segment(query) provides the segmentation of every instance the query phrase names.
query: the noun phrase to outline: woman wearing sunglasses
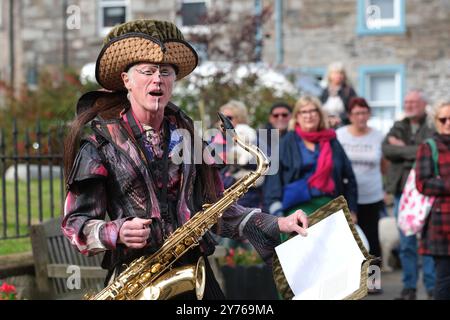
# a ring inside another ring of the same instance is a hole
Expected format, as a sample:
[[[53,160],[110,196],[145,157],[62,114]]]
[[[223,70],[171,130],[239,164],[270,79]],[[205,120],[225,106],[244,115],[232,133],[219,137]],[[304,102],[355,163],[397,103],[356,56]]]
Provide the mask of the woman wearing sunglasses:
[[[422,230],[419,252],[420,254],[433,256],[435,264],[436,278],[434,295],[434,299],[441,300],[450,300],[450,101],[436,104],[434,120],[437,132],[433,137],[436,143],[438,150],[438,177],[434,173],[434,166],[430,146],[426,143],[422,143],[419,147],[417,154],[416,171],[416,185],[418,190],[424,195],[437,197],[436,198]]]

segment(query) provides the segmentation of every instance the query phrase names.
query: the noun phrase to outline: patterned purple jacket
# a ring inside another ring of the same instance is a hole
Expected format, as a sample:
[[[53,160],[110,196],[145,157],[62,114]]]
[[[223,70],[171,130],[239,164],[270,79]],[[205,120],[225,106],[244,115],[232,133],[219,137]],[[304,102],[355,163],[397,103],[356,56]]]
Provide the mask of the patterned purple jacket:
[[[118,119],[106,120],[98,117],[91,122],[88,135],[83,139],[68,179],[68,191],[65,204],[65,215],[62,225],[63,233],[82,254],[89,255],[105,252],[102,267],[111,271],[119,264],[127,263],[141,255],[155,252],[162,244],[165,230],[164,221],[159,212],[159,206],[155,190],[155,183],[152,179],[146,160],[141,148],[139,148],[123,112]],[[234,204],[225,211],[214,230],[221,236],[236,239],[247,238],[267,263],[271,264],[274,247],[279,244],[279,229],[276,217],[263,213],[258,209],[250,209]],[[203,199],[203,186],[199,171],[202,166],[196,164],[181,163],[181,177],[176,208],[178,212],[187,213],[186,219],[200,210],[207,199]],[[149,245],[143,249],[130,249],[117,242],[120,228],[125,221],[136,217],[152,219]],[[176,123],[178,128],[192,128],[192,120],[177,107],[169,103],[165,110],[165,117]],[[209,232],[202,239],[200,248],[204,255],[212,254],[216,243]],[[216,178],[216,194],[221,195],[224,190],[217,171]]]

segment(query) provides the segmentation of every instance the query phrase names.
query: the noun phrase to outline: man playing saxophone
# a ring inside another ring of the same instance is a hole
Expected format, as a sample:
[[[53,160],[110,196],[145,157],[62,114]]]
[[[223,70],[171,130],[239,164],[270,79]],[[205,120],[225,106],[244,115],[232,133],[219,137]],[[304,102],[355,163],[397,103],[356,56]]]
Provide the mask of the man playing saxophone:
[[[154,254],[172,234],[190,220],[206,204],[215,204],[223,195],[223,187],[216,168],[204,162],[197,164],[192,157],[180,164],[173,160],[177,147],[181,142],[193,148],[195,137],[192,120],[170,101],[175,80],[182,79],[194,70],[198,62],[197,54],[175,25],[169,22],[152,20],[136,20],[115,27],[107,36],[96,63],[96,79],[105,90],[90,92],[81,97],[77,106],[78,113],[66,138],[64,159],[67,191],[62,229],[65,235],[82,254],[89,255],[105,252],[102,267],[109,271],[105,284],[110,283],[138,258]],[[211,231],[228,238],[247,238],[266,262],[270,265],[275,246],[279,244],[280,234],[296,232],[305,236],[308,223],[305,215],[301,210],[288,217],[280,218],[263,213],[258,209],[245,208],[234,203],[227,207]],[[177,265],[190,264],[213,253],[216,241],[207,231],[201,237],[197,246],[176,260]],[[224,297],[208,263],[205,258],[206,277],[203,299],[220,299]],[[191,139],[184,139],[179,133],[180,129],[189,134]],[[186,294],[187,299],[196,296]]]

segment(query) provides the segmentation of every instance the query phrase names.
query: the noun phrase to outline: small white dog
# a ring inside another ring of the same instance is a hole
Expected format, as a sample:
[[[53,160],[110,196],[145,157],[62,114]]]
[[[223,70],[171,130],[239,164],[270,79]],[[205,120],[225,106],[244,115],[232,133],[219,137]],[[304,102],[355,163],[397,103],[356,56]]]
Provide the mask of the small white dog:
[[[387,272],[392,272],[393,268],[389,265],[390,257],[391,259],[392,250],[398,246],[400,241],[399,237],[399,233],[395,217],[389,217],[384,217],[379,220],[379,239],[382,255],[382,271]]]

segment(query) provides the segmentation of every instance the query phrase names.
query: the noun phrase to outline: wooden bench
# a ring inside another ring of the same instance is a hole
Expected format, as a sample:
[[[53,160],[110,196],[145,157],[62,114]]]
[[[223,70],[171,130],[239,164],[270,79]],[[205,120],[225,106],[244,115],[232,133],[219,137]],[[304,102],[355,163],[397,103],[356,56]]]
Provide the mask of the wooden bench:
[[[104,286],[104,280],[106,276],[106,271],[100,267],[103,254],[88,257],[81,254],[72,246],[67,238],[62,234],[61,225],[62,217],[52,219],[31,227],[31,239],[35,269],[36,283],[39,294],[39,298],[46,299],[80,299],[88,292],[99,292]],[[73,275],[79,272],[80,275],[79,288],[72,288],[77,284],[73,279]]]
[[[31,239],[35,269],[36,283],[39,294],[39,298],[46,299],[82,299],[85,293],[95,293],[101,290],[104,286],[104,280],[106,276],[106,271],[100,267],[103,254],[88,257],[81,254],[72,246],[67,238],[62,234],[61,225],[62,217],[49,220],[31,227]],[[217,246],[214,255],[208,257],[212,268],[223,290],[225,286],[219,265],[217,263],[217,258],[225,256],[226,252],[225,248],[221,246]],[[80,289],[70,289],[68,285],[68,280],[73,274],[70,268],[72,265],[80,268],[81,279],[80,284]]]

